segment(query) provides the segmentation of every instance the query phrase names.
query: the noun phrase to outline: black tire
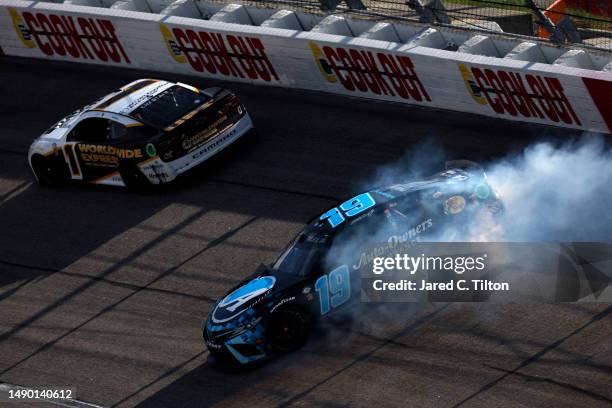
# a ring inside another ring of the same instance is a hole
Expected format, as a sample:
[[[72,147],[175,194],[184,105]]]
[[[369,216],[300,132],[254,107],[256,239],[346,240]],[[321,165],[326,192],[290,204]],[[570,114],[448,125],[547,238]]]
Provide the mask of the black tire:
[[[39,155],[34,155],[31,160],[32,167],[38,181],[39,185],[44,186],[56,187],[65,185],[68,182],[69,178],[68,170],[62,158],[53,156],[47,157]]]
[[[131,162],[121,163],[119,171],[124,182],[127,188],[134,191],[143,192],[148,192],[152,187],[152,185],[146,176],[142,172],[135,163]]]
[[[271,350],[274,352],[289,352],[297,349],[304,345],[309,337],[312,324],[311,319],[301,310],[290,308],[276,311],[272,316],[268,328],[268,338]]]
[[[245,135],[248,138],[255,138],[259,135],[258,134],[257,128],[253,127],[250,129],[249,129]]]

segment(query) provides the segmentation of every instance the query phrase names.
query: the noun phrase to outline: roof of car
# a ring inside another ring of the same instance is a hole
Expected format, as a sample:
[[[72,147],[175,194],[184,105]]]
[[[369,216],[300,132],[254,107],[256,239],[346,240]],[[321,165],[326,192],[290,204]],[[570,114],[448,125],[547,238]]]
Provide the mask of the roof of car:
[[[124,86],[116,91],[103,97],[87,108],[87,110],[97,110],[127,115],[147,100],[175,84],[167,81],[152,79],[140,79]]]
[[[140,79],[130,83],[90,104],[83,107],[68,115],[45,131],[44,135],[49,135],[57,129],[67,129],[84,117],[94,117],[105,112],[110,113],[112,118],[127,126],[132,125],[143,124],[141,120],[131,117],[130,113],[152,97],[177,84],[163,80],[153,79]],[[65,132],[54,135],[56,137],[66,136]],[[184,84],[178,83],[180,85],[189,88],[189,86]],[[111,114],[120,115],[116,117]]]
[[[389,186],[370,190],[368,193],[375,195],[376,204],[367,212],[352,220],[355,221],[370,214],[372,210],[387,206],[389,202],[403,198],[415,193],[435,188],[442,185],[449,185],[453,184],[455,189],[460,190],[466,187],[466,183],[470,183],[474,175],[463,169],[455,168],[438,173],[431,176],[403,183],[394,184]],[[350,222],[344,223],[337,227],[331,227],[329,223],[319,218],[313,218],[305,229],[305,233],[317,236],[331,236],[331,234],[335,234],[353,224]]]

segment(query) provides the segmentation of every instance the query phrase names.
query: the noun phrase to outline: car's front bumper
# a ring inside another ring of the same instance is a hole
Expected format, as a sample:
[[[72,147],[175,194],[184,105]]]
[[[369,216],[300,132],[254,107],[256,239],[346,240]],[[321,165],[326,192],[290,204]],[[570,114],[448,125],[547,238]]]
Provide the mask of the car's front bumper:
[[[220,332],[211,331],[205,329],[203,335],[205,343],[212,357],[219,362],[223,364],[251,364],[265,360],[268,356],[266,349],[263,326],[260,323],[251,329],[245,330],[230,338],[225,335],[219,335]]]

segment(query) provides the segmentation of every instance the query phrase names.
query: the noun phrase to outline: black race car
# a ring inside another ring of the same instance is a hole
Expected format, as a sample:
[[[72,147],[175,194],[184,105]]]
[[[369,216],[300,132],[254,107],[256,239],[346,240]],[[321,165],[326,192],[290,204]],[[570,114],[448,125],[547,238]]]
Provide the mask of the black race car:
[[[504,208],[497,194],[491,189],[481,168],[468,162],[450,162],[450,168],[429,178],[372,190],[353,197],[312,220],[295,238],[272,265],[262,267],[254,274],[236,286],[214,304],[205,323],[203,337],[212,357],[220,363],[248,364],[264,360],[275,353],[293,350],[306,342],[312,324],[346,306],[360,296],[360,274],[356,271],[372,259],[358,250],[371,243],[401,243],[442,239],[458,239],[472,221],[477,222],[481,214],[499,214]]]

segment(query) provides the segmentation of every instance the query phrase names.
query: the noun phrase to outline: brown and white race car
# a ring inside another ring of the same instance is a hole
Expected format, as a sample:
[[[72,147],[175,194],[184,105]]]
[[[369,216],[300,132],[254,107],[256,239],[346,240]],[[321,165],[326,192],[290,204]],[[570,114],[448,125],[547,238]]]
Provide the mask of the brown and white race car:
[[[191,169],[217,153],[253,129],[251,118],[237,96],[227,90],[220,88],[199,89],[189,85],[152,79],[142,79],[133,82],[62,119],[34,141],[29,150],[29,163],[40,185],[60,185],[72,180],[88,183],[139,188],[172,181],[179,175]]]

